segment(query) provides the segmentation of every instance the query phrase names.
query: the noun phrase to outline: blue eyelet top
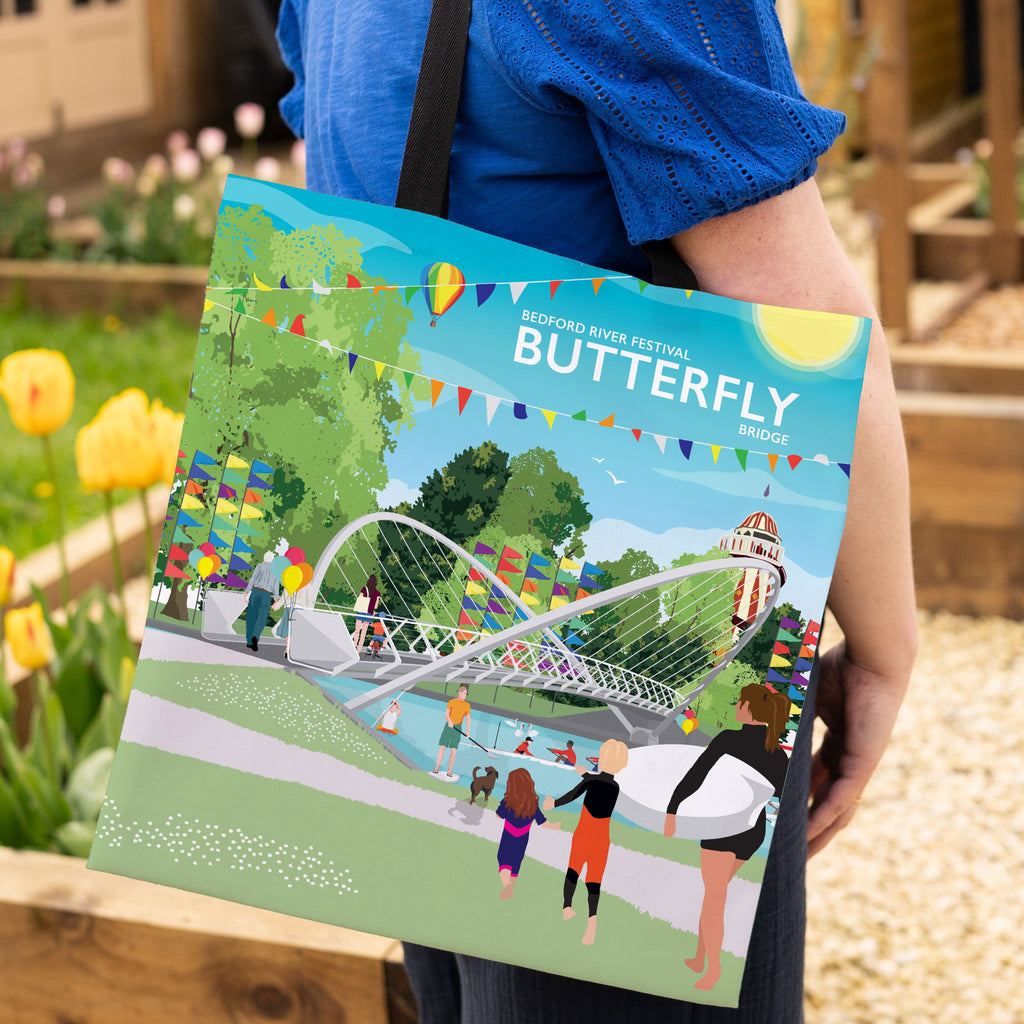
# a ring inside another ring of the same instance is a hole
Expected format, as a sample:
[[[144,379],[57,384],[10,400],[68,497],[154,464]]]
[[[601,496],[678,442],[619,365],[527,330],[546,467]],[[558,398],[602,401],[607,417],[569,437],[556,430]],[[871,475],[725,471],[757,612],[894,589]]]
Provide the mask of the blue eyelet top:
[[[786,191],[813,174],[818,158],[844,129],[844,115],[809,103],[797,84],[771,0],[605,0],[475,0],[471,22],[463,90],[452,153],[450,218],[471,227],[619,272],[646,274],[649,266],[639,246]],[[283,0],[278,39],[296,84],[281,103],[282,116],[307,145],[307,184],[310,189],[383,204],[393,204],[430,6],[425,0]]]

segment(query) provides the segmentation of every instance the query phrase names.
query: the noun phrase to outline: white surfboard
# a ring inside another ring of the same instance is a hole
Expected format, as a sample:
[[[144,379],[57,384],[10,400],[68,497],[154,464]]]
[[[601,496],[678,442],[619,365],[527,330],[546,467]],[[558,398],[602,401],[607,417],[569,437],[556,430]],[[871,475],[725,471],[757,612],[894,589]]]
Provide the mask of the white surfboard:
[[[768,801],[774,794],[774,787],[764,776],[736,757],[725,755],[715,764],[698,790],[680,804],[676,817],[676,837],[690,839],[716,839],[738,834],[752,827]],[[621,790],[616,809],[637,824],[657,832],[663,831],[667,805],[676,786],[696,760],[704,748],[694,746],[671,744],[630,749],[628,765],[615,776]]]

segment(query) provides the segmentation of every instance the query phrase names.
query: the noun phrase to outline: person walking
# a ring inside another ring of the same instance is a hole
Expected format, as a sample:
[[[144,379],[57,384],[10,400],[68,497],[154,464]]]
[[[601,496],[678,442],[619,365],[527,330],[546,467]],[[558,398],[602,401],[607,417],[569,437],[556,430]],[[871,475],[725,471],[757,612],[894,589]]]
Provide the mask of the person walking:
[[[245,591],[245,634],[247,638],[247,645],[254,651],[258,651],[258,640],[266,624],[269,612],[280,596],[280,582],[275,575],[271,566],[274,555],[271,550],[264,554],[263,561],[254,568]]]

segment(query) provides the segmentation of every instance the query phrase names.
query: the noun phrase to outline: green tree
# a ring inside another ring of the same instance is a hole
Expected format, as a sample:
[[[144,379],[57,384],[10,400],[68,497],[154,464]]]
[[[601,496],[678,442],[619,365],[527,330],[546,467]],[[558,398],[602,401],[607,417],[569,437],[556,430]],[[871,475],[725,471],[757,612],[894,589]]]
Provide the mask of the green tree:
[[[537,447],[514,456],[509,464],[511,476],[495,515],[495,522],[509,535],[526,535],[542,538],[544,550],[552,553],[568,542],[567,557],[580,547],[582,533],[593,520],[577,477],[561,468],[553,451]]]
[[[203,317],[183,440],[185,448],[199,448],[223,463],[230,453],[250,462],[254,457],[276,468],[274,482],[263,506],[269,547],[284,539],[305,549],[312,560],[344,522],[377,508],[375,495],[388,481],[383,457],[394,448],[397,429],[411,418],[414,399],[426,386],[417,378],[411,389],[389,372],[378,377],[369,359],[417,371],[419,358],[404,339],[411,314],[394,290],[370,287],[379,282],[363,273],[358,240],[346,237],[333,223],[301,231],[282,231],[260,207],[226,208],[221,212],[211,265],[209,306]],[[309,281],[338,286],[350,274],[357,276],[364,288],[333,287],[329,294],[310,295]],[[264,290],[255,286],[254,278],[274,284],[283,276],[296,287]],[[347,348],[369,358],[350,367]]]
[[[747,684],[762,682],[763,678],[750,666],[735,659],[722,670],[695,699],[690,705],[699,720],[699,727],[704,733],[712,734],[725,729],[737,729],[741,726],[735,719],[735,710],[741,689]]]
[[[791,603],[783,602],[772,609],[764,623],[758,631],[737,654],[735,659],[752,667],[763,680],[769,668],[782,618],[790,618],[801,623],[800,631],[794,631],[795,635],[802,635],[805,622],[800,613]]]

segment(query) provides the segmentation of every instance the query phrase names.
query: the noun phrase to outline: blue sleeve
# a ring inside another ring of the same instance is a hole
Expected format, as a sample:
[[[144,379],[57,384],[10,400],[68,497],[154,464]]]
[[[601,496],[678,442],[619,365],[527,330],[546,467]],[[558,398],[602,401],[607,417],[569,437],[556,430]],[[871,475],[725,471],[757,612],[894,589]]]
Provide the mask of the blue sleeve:
[[[546,816],[543,813],[539,806],[535,813],[534,818],[535,823],[539,825],[543,825],[547,820]]]
[[[297,138],[303,138],[305,133],[304,117],[305,97],[305,73],[302,55],[303,49],[302,29],[306,0],[283,0],[280,9],[277,30],[277,41],[284,63],[294,76],[294,83],[292,87],[279,103],[280,112],[285,122]]]
[[[557,0],[495,0],[489,17],[491,32],[511,83],[524,97],[543,109],[586,117],[609,174],[630,241],[634,244],[667,237],[712,217],[728,213],[786,191],[813,175],[819,156],[829,149],[846,124],[843,114],[811,104],[799,89],[771,0],[749,0],[743,5],[691,0],[653,4],[643,0],[580,3]]]

